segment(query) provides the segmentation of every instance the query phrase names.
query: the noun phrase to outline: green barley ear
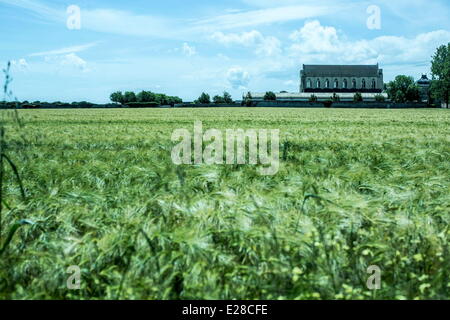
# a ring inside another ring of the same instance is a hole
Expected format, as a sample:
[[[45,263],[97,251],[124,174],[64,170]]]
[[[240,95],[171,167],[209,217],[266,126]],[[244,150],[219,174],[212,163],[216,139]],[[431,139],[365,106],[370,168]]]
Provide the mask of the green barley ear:
[[[20,228],[23,226],[28,225],[35,225],[35,223],[33,221],[27,220],[24,219],[17,222],[12,225],[9,231],[4,244],[0,251],[0,256],[3,254],[12,240],[15,234],[18,230]]]
[[[22,180],[16,165],[6,153],[6,146],[7,144],[5,132],[5,123],[6,119],[3,119],[3,113],[0,122],[0,245],[2,238],[3,224],[2,213],[3,205],[9,209],[11,209],[4,198],[3,187],[4,187],[5,167],[5,161],[10,167],[17,181],[21,194],[22,200],[26,201],[26,195]],[[8,99],[13,99],[13,93],[9,88],[12,78],[10,74],[11,62],[8,62],[7,67],[3,70],[5,77],[3,89],[4,98],[5,104]],[[21,220],[20,222],[13,225],[10,230],[7,238],[0,253],[1,254],[3,253],[17,229],[21,226],[28,223],[28,220]],[[19,128],[23,128],[24,125],[19,116],[17,109],[19,105],[17,98],[14,98],[15,102],[15,108],[12,114],[13,122],[17,124]]]

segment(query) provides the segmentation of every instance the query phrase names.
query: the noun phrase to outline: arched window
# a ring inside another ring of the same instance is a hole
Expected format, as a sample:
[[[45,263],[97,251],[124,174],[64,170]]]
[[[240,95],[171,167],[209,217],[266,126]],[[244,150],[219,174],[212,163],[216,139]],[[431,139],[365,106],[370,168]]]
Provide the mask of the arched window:
[[[328,88],[330,87],[330,83],[328,79],[326,79],[325,84],[325,88],[329,89]]]
[[[318,86],[316,87],[320,89],[321,88],[321,84],[320,79],[317,79],[316,86]]]
[[[307,85],[306,85],[308,89],[312,87],[312,83],[311,79],[308,79],[307,81]]]
[[[352,82],[352,88],[355,89],[356,89],[357,85],[356,79],[353,79]]]
[[[376,89],[376,82],[374,78],[372,81],[372,89]]]
[[[343,82],[343,88],[346,89],[348,88],[348,84],[347,79],[344,79]]]
[[[366,81],[364,78],[362,81],[362,88],[365,89],[366,87]]]
[[[337,79],[335,79],[334,83],[334,87],[335,89],[339,88],[339,83]]]

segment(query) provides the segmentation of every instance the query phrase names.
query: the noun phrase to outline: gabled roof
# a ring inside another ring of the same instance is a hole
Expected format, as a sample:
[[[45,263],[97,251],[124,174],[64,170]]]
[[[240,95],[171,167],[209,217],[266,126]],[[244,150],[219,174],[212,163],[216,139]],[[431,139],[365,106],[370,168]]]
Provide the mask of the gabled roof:
[[[379,73],[379,69],[378,65],[303,65],[303,69],[305,76],[310,77],[377,77]]]

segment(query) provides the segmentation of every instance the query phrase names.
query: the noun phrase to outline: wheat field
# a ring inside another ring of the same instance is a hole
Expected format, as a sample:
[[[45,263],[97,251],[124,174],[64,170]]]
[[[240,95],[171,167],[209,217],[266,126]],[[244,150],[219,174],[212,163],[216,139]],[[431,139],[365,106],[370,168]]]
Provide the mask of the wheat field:
[[[0,277],[0,298],[5,299],[449,299],[450,177],[450,113],[446,110],[376,110],[218,108],[206,109],[20,110],[23,126],[12,120],[6,122],[4,149],[15,166],[25,193],[24,198],[15,172],[5,165],[3,181]],[[280,129],[280,170],[275,176],[260,176],[252,165],[174,165],[170,157],[172,147],[171,134],[177,128],[193,129],[194,120],[201,120],[205,128]],[[374,265],[381,269],[381,289],[368,290],[368,267]],[[81,271],[79,291],[67,288],[69,266],[78,266]],[[8,241],[8,231],[17,230]]]

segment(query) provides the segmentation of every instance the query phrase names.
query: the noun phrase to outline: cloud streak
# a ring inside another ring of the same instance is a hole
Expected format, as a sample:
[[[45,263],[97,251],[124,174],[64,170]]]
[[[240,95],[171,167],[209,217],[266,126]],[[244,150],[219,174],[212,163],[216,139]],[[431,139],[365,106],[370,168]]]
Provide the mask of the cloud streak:
[[[290,21],[322,16],[338,10],[332,6],[296,6],[292,6],[276,7],[268,9],[261,9],[216,16],[211,18],[202,19],[194,23],[197,29],[204,30],[223,30],[270,24]]]
[[[79,52],[84,51],[97,45],[99,43],[95,42],[93,43],[89,43],[81,45],[62,48],[54,50],[41,52],[33,53],[28,56],[35,57],[42,56],[59,55]]]

